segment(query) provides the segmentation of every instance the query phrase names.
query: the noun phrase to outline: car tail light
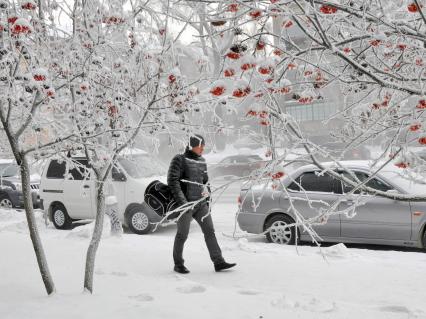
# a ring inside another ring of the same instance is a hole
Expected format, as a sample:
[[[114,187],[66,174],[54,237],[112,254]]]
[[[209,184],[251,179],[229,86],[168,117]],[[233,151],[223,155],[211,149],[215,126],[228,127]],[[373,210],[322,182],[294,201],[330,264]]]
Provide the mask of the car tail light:
[[[241,196],[238,196],[237,201],[238,205],[240,206],[242,203]]]

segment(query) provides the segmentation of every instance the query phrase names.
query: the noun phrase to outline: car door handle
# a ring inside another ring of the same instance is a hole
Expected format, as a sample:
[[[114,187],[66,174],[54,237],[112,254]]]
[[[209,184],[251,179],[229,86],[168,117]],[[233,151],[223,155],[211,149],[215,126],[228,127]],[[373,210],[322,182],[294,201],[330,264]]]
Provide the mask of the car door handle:
[[[86,189],[91,187],[88,185],[84,185],[83,188],[87,188]]]

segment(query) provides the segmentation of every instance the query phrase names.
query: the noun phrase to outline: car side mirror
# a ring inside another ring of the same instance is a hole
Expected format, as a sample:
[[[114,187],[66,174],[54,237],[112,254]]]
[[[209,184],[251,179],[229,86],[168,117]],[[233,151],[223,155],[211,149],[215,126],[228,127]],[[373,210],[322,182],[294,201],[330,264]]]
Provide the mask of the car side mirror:
[[[124,173],[117,170],[113,170],[112,173],[112,177],[113,181],[126,181],[127,179]]]

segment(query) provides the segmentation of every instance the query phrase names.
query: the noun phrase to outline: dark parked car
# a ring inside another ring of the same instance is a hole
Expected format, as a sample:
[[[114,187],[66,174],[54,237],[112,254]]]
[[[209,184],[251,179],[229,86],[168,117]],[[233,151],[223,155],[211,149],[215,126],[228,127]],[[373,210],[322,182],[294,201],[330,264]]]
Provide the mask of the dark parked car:
[[[235,176],[242,177],[250,175],[253,170],[259,169],[265,166],[266,162],[258,155],[235,155],[226,157],[217,164],[212,167],[209,171],[209,175],[212,177],[225,176]]]
[[[22,187],[20,174],[19,167],[13,160],[9,159],[2,159],[0,162],[0,208],[24,208],[23,200]],[[39,194],[39,187],[40,181],[37,179],[31,178],[31,185],[33,204],[35,208],[38,208],[40,203]]]

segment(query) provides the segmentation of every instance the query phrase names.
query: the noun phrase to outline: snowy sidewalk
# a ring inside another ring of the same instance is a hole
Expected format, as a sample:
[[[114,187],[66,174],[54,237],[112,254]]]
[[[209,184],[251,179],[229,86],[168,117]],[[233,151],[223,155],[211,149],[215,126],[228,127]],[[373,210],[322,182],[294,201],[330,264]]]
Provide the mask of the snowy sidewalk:
[[[172,272],[172,249],[175,226],[160,229],[157,233],[146,236],[126,234],[120,239],[106,236],[101,243],[98,254],[94,286],[95,292],[93,296],[82,294],[85,255],[89,239],[80,226],[72,231],[60,231],[43,225],[39,217],[41,234],[52,274],[58,293],[51,297],[47,297],[39,274],[29,237],[26,231],[22,211],[14,215],[0,210],[0,249],[2,256],[0,263],[0,319],[107,318],[186,318],[202,319],[209,318],[357,318],[391,319],[396,318],[426,318],[424,303],[426,280],[424,273],[426,254],[419,252],[350,249],[340,245],[323,248],[322,255],[317,247],[306,245],[298,248],[268,244],[262,239],[238,240],[223,236],[222,232],[231,233],[233,228],[234,204],[218,204],[213,213],[217,233],[225,258],[238,264],[234,271],[215,273],[207,253],[202,234],[197,224],[193,223],[184,254],[190,274],[183,276]]]

